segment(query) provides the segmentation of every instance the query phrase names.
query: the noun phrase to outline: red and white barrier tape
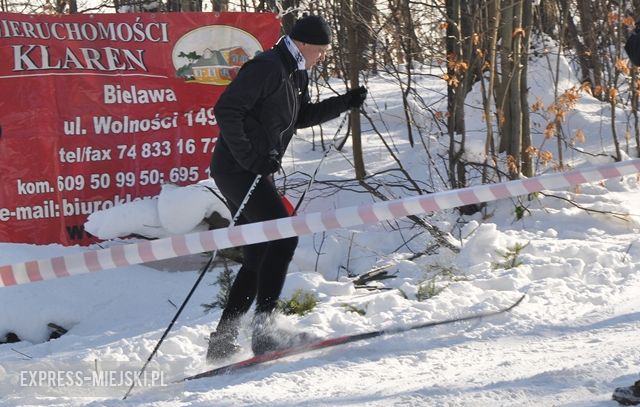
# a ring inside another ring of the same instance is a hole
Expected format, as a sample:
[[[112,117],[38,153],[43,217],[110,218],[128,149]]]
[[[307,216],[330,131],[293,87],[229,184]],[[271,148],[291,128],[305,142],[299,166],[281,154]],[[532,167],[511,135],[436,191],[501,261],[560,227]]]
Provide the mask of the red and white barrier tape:
[[[193,233],[114,247],[10,265],[0,266],[0,287],[52,279],[209,251],[278,239],[379,222],[407,216],[522,195],[548,189],[557,189],[588,182],[593,182],[640,172],[640,159],[618,162],[582,169],[495,184],[488,184],[360,206],[348,207],[330,211],[306,214],[297,216],[203,232]]]

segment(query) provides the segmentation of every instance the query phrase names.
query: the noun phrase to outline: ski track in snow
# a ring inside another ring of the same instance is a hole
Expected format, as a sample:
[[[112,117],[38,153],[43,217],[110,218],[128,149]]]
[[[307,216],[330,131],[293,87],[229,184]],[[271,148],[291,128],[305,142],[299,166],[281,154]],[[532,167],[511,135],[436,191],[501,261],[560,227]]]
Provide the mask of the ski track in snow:
[[[634,379],[640,370],[640,334],[640,300],[637,296],[640,276],[637,264],[622,261],[629,243],[637,239],[635,234],[620,234],[609,240],[560,240],[556,237],[539,237],[531,240],[531,253],[546,253],[520,267],[530,272],[475,271],[475,278],[453,284],[431,302],[408,301],[393,292],[341,296],[328,299],[316,313],[301,319],[302,326],[308,320],[343,333],[356,329],[364,330],[372,325],[368,318],[352,313],[336,313],[339,304],[346,302],[368,309],[387,308],[388,315],[372,317],[379,326],[417,322],[431,315],[433,320],[477,311],[475,304],[488,307],[501,293],[512,294],[514,287],[529,291],[526,300],[510,314],[474,321],[398,334],[298,356],[228,375],[150,389],[138,388],[125,403],[119,400],[123,393],[116,393],[105,399],[55,397],[43,398],[36,389],[5,388],[2,405],[97,405],[212,406],[261,405],[276,406],[313,405],[491,406],[500,405],[536,406],[545,405],[584,406],[611,405],[611,389]],[[118,328],[132,335],[90,336],[68,334],[56,341],[28,346],[22,344],[0,345],[0,360],[16,359],[6,348],[10,347],[48,359],[52,363],[65,360],[71,367],[86,360],[138,356],[140,366],[161,333],[162,324],[158,322],[153,330],[122,325]],[[183,321],[163,344],[158,361],[189,370],[205,368],[198,361],[204,353],[203,339],[209,327],[201,319],[212,320],[193,311],[194,321]],[[604,277],[621,281],[620,286],[598,285],[592,293],[588,288],[597,278],[587,263],[592,255],[613,266]],[[489,237],[508,239],[509,233],[485,232],[486,236],[478,236],[486,243]],[[626,259],[637,258],[637,249],[632,246],[626,253]],[[179,378],[182,372],[172,368],[171,380]],[[560,254],[566,267],[553,266]],[[543,273],[545,258],[551,270]],[[566,256],[572,247],[576,258]],[[468,294],[468,301],[460,298],[463,291]],[[328,313],[334,319],[323,322]],[[455,306],[456,301],[465,303],[463,307]],[[490,285],[487,274],[494,274]],[[509,284],[500,279],[513,279]]]
[[[50,369],[84,369],[97,361],[105,369],[110,361],[119,361],[137,371],[151,352],[174,310],[167,298],[177,305],[193,282],[194,272],[167,273],[138,266],[1,289],[2,299],[29,318],[5,310],[0,313],[1,324],[31,335],[31,342],[0,345],[0,386],[2,406],[45,405],[83,405],[226,406],[249,405],[282,406],[358,406],[362,405],[443,406],[608,406],[612,388],[633,382],[640,371],[640,296],[640,248],[633,224],[598,214],[586,214],[549,197],[530,204],[530,215],[520,223],[498,224],[470,222],[462,232],[469,232],[462,251],[453,261],[462,272],[462,279],[450,282],[440,294],[425,302],[402,298],[398,290],[374,293],[355,291],[349,282],[329,282],[319,273],[291,272],[283,295],[299,288],[315,291],[321,303],[310,315],[285,321],[329,336],[442,319],[495,309],[510,304],[520,293],[527,292],[525,300],[510,313],[484,319],[392,335],[297,356],[231,374],[161,387],[135,388],[128,401],[120,401],[126,389],[100,389],[99,394],[87,394],[86,389],[58,389],[17,386],[16,371],[34,365]],[[166,371],[168,382],[205,370],[206,336],[219,316],[219,311],[205,315],[197,305],[211,300],[211,285],[204,284],[162,346],[150,368]],[[416,263],[400,261],[396,266],[398,276],[386,284],[401,288],[410,298]],[[521,266],[507,270],[491,266],[505,259],[495,253],[517,243],[527,244],[520,254]],[[632,210],[630,195],[639,198],[635,183],[628,179],[617,186],[627,188],[626,210],[622,199],[593,200],[587,195],[575,199],[617,206],[619,211]],[[43,342],[42,329],[48,320],[55,318],[72,329],[58,340]],[[22,245],[0,244],[10,249],[12,261],[34,254]],[[54,251],[74,251],[80,248],[40,247],[42,257]],[[365,316],[344,310],[345,303],[367,312]],[[451,262],[450,254],[436,255],[436,263]],[[495,216],[497,220],[508,205],[495,205]],[[31,356],[34,361],[24,362],[15,350]],[[248,345],[246,327],[240,341]]]

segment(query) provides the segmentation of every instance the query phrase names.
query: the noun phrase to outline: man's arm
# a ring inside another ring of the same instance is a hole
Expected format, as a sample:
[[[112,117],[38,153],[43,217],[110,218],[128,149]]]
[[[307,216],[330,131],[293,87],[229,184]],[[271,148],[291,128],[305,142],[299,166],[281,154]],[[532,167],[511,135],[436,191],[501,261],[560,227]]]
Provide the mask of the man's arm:
[[[306,102],[302,105],[296,127],[301,128],[307,127],[319,124],[337,117],[343,112],[352,108],[360,108],[365,100],[367,93],[366,87],[361,86],[348,91],[344,95],[335,96],[314,104],[308,102],[308,93],[306,97]]]
[[[317,103],[303,103],[300,109],[299,115],[296,124],[296,128],[303,128],[313,126],[335,118],[348,109],[345,99],[345,95],[340,95],[329,98]]]

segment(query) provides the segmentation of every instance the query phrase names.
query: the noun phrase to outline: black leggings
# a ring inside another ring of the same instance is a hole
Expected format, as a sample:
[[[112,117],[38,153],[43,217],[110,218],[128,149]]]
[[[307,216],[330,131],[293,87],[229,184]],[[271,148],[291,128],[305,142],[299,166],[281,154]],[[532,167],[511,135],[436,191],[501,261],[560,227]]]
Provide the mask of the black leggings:
[[[218,329],[229,323],[233,324],[241,316],[249,310],[255,298],[256,300],[256,312],[270,312],[274,310],[284,284],[288,267],[298,243],[298,237],[292,237],[278,240],[243,246],[243,264],[238,273],[231,288],[227,305],[224,310],[219,324]],[[261,179],[248,200],[238,220],[237,225],[286,217],[289,215],[275,186],[272,177],[268,176]],[[211,172],[218,188],[228,202],[232,216],[234,216],[257,175],[247,172],[221,173]]]

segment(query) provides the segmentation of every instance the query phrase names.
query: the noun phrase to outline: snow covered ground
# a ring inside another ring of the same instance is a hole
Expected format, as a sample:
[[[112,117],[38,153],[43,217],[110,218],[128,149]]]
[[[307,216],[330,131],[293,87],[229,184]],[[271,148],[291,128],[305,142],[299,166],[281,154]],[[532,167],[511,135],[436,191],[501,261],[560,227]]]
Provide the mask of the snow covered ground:
[[[546,191],[529,201],[525,198],[492,202],[482,213],[459,219],[453,212],[433,215],[427,219],[445,230],[452,230],[462,244],[459,255],[442,248],[435,254],[410,260],[411,251],[422,251],[431,241],[428,234],[406,221],[330,232],[324,236],[303,236],[292,265],[283,298],[301,288],[316,294],[320,304],[304,317],[282,317],[282,323],[330,336],[445,319],[505,307],[526,292],[526,298],[513,312],[486,319],[396,334],[298,356],[234,374],[177,384],[170,382],[205,369],[206,338],[220,316],[219,308],[206,314],[200,304],[213,302],[219,287],[213,285],[218,271],[208,274],[148,368],[148,375],[126,401],[120,401],[128,386],[118,386],[117,380],[138,372],[195,281],[198,267],[207,259],[204,255],[191,256],[173,263],[141,265],[0,289],[0,338],[12,331],[24,341],[0,346],[0,405],[5,406],[150,406],[227,406],[250,405],[281,406],[615,406],[610,394],[615,386],[629,385],[640,377],[640,260],[640,187],[637,175],[582,185],[579,189]],[[567,121],[568,130],[584,129],[589,141],[582,147],[596,154],[606,150],[606,108],[585,95]],[[78,252],[93,248],[0,243],[0,265]],[[390,121],[399,115],[400,100],[382,76],[371,80],[366,108]],[[286,170],[312,172],[323,152],[311,150],[309,131],[300,133],[287,156]],[[317,186],[302,208],[308,212],[372,201],[370,196],[352,192],[324,194]],[[393,290],[370,291],[355,289],[342,266],[357,274],[387,263],[395,277],[382,283]],[[390,129],[395,146],[415,176],[424,173],[424,150],[409,147],[400,122]],[[394,165],[375,134],[365,136],[367,168],[372,172]],[[353,178],[353,172],[345,157],[336,151],[326,159],[319,180]],[[531,66],[537,79],[530,98],[550,99],[549,81],[544,75],[545,61]],[[122,373],[108,385],[93,386],[83,380],[99,373]],[[431,79],[423,96],[435,98],[444,90],[442,81]],[[49,342],[49,321],[70,329],[68,333]],[[104,216],[114,229],[132,227],[121,215]],[[420,302],[417,298],[421,284],[438,294]],[[193,197],[193,213],[206,214],[209,207]],[[569,68],[563,64],[563,86],[574,86]],[[323,126],[328,135],[336,133],[338,120]],[[149,208],[128,208],[131,214],[149,214]],[[516,220],[515,206],[525,208],[525,216]],[[575,156],[575,166],[588,166],[583,157]],[[153,218],[169,231],[178,226]],[[241,344],[249,345],[246,329],[241,335]],[[61,387],[45,385],[53,382],[67,384]],[[436,135],[429,142],[438,149]],[[124,244],[116,239],[105,244]],[[251,356],[247,350],[239,358]]]

